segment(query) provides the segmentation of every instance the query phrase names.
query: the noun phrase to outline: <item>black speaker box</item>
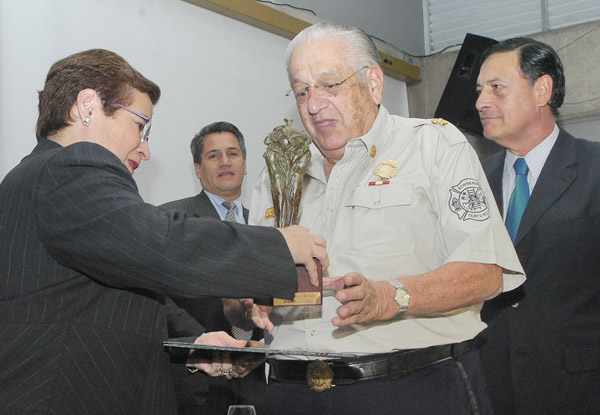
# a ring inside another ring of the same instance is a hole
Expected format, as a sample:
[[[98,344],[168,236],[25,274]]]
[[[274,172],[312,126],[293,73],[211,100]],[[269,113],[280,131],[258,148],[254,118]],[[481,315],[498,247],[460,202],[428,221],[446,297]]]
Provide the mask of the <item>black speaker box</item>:
[[[477,99],[476,84],[482,62],[481,58],[484,52],[497,41],[493,39],[467,33],[464,40],[443,93],[435,112],[435,117],[443,118],[453,123],[463,131],[478,136],[483,136],[483,130],[478,113],[475,107],[475,103]]]

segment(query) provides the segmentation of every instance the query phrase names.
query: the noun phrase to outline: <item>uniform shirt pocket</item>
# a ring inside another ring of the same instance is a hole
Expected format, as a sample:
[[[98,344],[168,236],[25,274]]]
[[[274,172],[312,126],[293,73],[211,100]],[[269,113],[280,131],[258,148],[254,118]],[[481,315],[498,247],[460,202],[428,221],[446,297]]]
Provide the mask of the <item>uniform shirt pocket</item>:
[[[412,210],[413,192],[413,186],[406,184],[391,184],[376,186],[360,186],[355,188],[345,204],[349,217],[350,251],[357,255],[372,257],[384,257],[394,254],[413,252],[412,238],[410,236],[410,218]]]

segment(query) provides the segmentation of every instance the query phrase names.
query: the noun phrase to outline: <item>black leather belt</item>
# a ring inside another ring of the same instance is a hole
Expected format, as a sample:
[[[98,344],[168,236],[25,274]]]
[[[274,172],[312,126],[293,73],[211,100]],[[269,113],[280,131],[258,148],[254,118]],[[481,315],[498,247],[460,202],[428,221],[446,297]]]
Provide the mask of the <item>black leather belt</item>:
[[[378,355],[371,355],[354,361],[336,360],[315,360],[311,361],[297,360],[269,360],[270,367],[269,380],[298,383],[307,382],[310,388],[318,392],[323,391],[337,385],[346,385],[359,381],[384,377],[394,373],[405,373],[432,365],[465,353],[473,348],[473,342],[469,340],[461,343],[437,346],[421,349],[413,349]]]

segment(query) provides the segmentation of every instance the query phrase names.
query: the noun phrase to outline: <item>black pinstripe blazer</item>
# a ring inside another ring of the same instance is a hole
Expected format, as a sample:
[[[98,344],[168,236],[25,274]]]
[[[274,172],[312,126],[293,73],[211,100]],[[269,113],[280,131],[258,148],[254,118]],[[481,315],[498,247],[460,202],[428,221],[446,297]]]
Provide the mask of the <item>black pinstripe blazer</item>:
[[[229,405],[238,404],[251,404],[255,406],[258,414],[260,413],[266,384],[264,364],[257,368],[242,379],[236,379],[229,381],[221,377],[211,377],[200,373],[190,376],[186,369],[180,365],[174,364],[173,368],[174,381],[180,414],[212,414],[219,415],[226,414]],[[172,301],[167,301],[167,320],[169,337],[190,337],[197,336],[204,328],[208,331],[216,331],[223,330],[231,334],[231,325],[224,314],[222,298],[206,297],[201,299],[183,298],[176,298]],[[221,220],[219,215],[205,191],[203,189],[198,195],[166,203],[159,207],[163,210],[168,211],[173,209],[182,210],[194,217],[209,217]],[[255,328],[252,339],[257,340],[263,338],[263,331]],[[244,208],[243,213],[246,223],[248,219],[248,210]]]
[[[170,337],[189,337],[196,336],[205,330],[210,331],[224,330],[231,334],[231,326],[223,311],[223,304],[221,298],[211,297],[205,297],[200,299],[186,298],[174,298],[174,302],[167,302],[167,316],[168,332]],[[180,210],[192,217],[207,217],[220,220],[219,215],[203,189],[198,195],[166,203],[158,207],[163,211]],[[247,222],[248,210],[244,208],[244,217]],[[182,309],[177,309],[176,305],[183,308],[188,314],[182,313]]]
[[[0,414],[171,414],[175,412],[174,395],[168,370],[168,357],[161,344],[166,335],[164,294],[184,297],[204,295],[244,297],[263,296],[292,297],[297,283],[295,267],[282,237],[276,229],[252,227],[208,219],[189,218],[181,212],[166,213],[142,200],[132,177],[125,167],[111,152],[96,144],[78,143],[64,148],[49,140],[41,140],[30,155],[6,176],[0,186]]]

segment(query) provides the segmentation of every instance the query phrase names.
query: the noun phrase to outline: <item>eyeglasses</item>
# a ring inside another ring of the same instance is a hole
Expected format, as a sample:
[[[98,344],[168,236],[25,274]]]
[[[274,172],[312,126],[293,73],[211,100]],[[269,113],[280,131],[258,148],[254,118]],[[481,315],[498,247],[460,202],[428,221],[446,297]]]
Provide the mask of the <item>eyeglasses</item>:
[[[286,93],[286,97],[292,95],[295,97],[297,104],[301,104],[305,102],[308,97],[309,89],[312,88],[319,92],[322,97],[330,98],[334,97],[338,94],[340,86],[362,70],[368,68],[368,66],[363,66],[346,78],[340,81],[334,83],[319,81],[313,85],[307,85],[303,87],[300,85],[295,85]]]
[[[141,142],[148,141],[149,136],[151,127],[151,121],[148,117],[137,112],[125,106],[115,102],[107,99],[103,97],[98,94],[100,98],[106,101],[130,112],[131,113],[136,115],[144,120],[145,124],[141,132]]]

